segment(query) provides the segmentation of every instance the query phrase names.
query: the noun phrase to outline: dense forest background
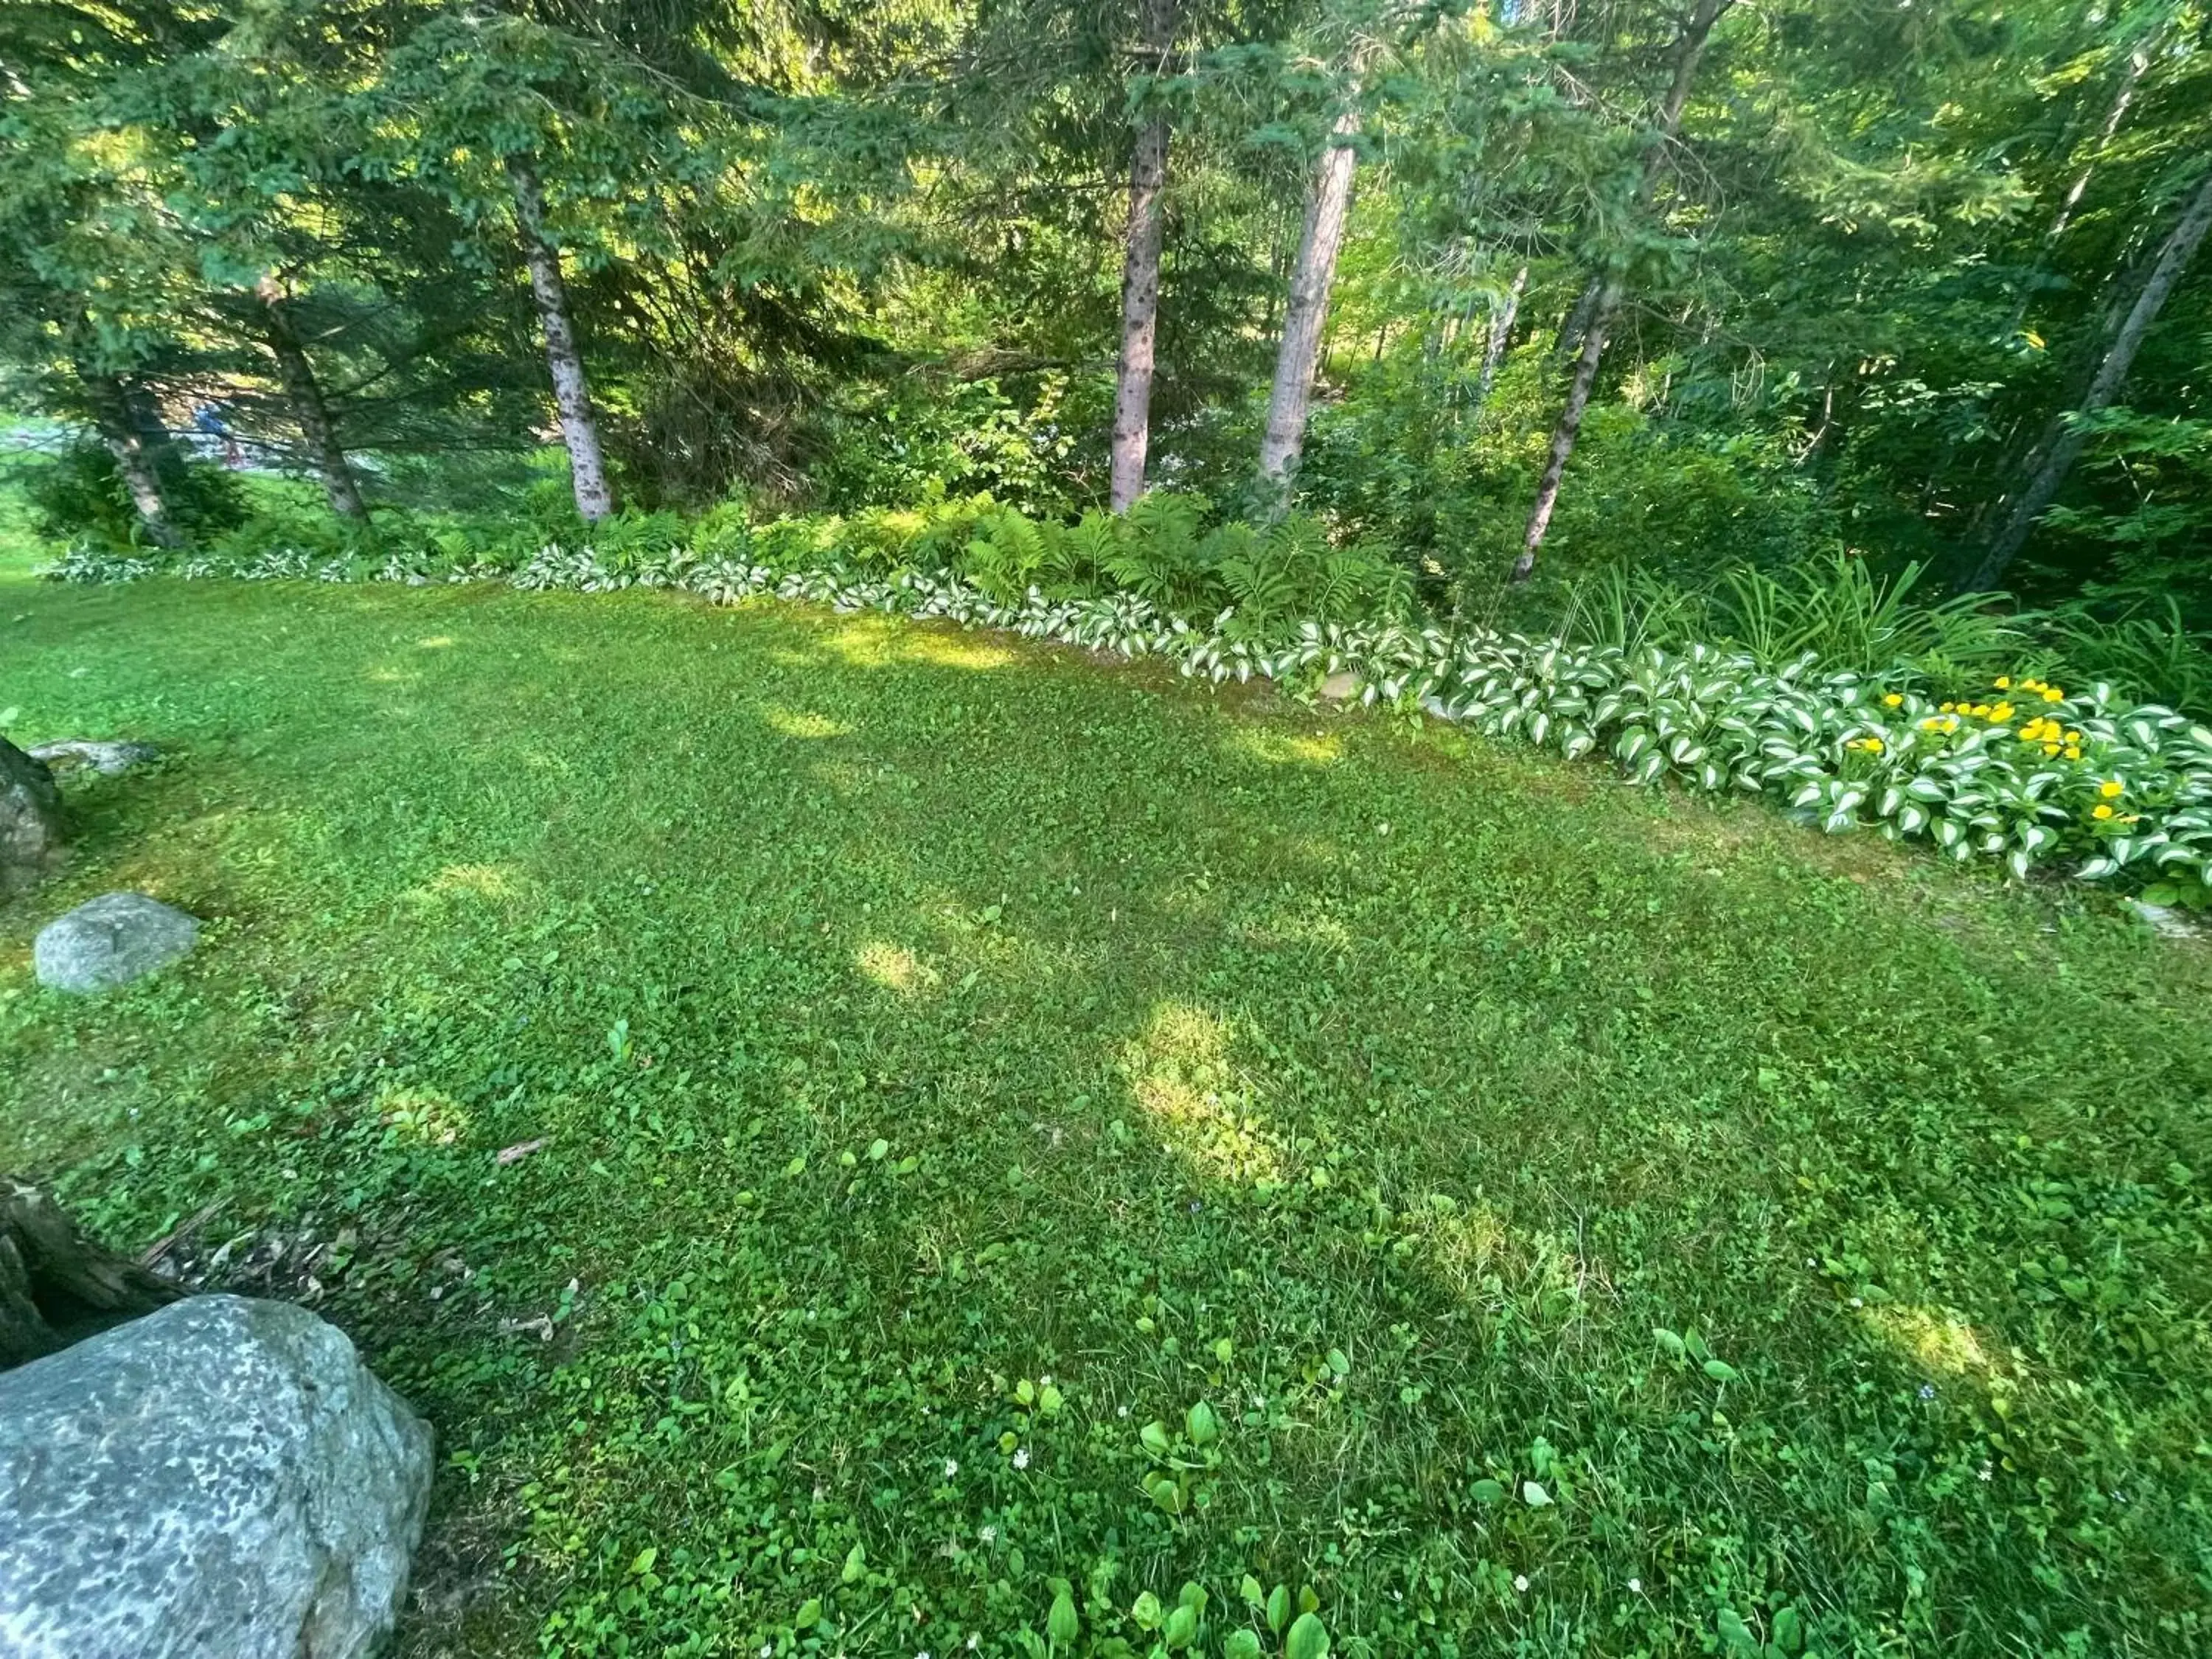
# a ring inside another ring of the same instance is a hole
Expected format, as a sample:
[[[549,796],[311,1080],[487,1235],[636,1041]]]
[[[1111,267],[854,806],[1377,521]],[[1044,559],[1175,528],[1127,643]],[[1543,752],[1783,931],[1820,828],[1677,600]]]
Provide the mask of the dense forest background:
[[[538,0],[500,5],[434,0],[60,1],[0,11],[0,383],[48,534],[158,550],[226,536],[438,539],[680,532],[696,514],[838,514],[988,496],[1042,520],[1126,509],[1149,487],[1206,523],[1296,521],[1394,573],[1388,591],[1484,617],[1545,617],[1598,577],[1649,607],[1743,583],[1746,569],[1816,582],[1854,564],[1966,593],[2003,592],[2041,627],[2185,706],[2206,700],[2198,642],[2212,618],[2212,12],[2193,0]]]

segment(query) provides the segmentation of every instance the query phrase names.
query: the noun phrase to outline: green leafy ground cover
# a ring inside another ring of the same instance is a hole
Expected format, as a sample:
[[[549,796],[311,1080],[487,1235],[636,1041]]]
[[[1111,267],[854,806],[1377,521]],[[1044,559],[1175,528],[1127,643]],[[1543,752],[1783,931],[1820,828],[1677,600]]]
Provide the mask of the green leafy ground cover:
[[[12,737],[138,735],[172,750],[157,772],[73,786],[85,838],[64,879],[0,911],[0,1166],[50,1176],[100,1231],[140,1246],[190,1223],[172,1255],[197,1275],[311,1300],[437,1423],[446,1462],[404,1652],[1020,1653],[1279,1651],[1304,1598],[1337,1653],[2177,1654],[2205,1644],[2212,1546],[2206,1130],[2212,970],[2095,900],[2008,891],[1869,841],[1812,838],[1754,805],[1711,806],[1444,728],[1315,712],[1003,638],[780,606],[714,611],[674,597],[263,583],[64,589],[0,580],[0,706]],[[33,987],[29,937],[64,905],[116,885],[143,888],[213,920],[197,957],[145,988],[84,1002]]]

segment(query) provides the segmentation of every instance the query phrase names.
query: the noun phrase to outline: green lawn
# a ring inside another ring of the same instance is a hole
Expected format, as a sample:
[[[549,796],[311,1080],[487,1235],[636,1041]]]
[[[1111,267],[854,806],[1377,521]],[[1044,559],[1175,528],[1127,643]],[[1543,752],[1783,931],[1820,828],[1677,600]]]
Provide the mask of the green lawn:
[[[1595,1654],[2175,1655],[2212,1644],[2212,974],[2204,951],[2065,896],[2013,894],[1869,841],[1836,841],[1380,716],[1319,713],[990,637],[775,607],[717,612],[670,598],[284,585],[58,589],[0,579],[0,702],[15,738],[142,736],[171,751],[159,771],[74,787],[85,834],[64,878],[0,910],[0,1166],[53,1178],[93,1224],[136,1248],[197,1217],[173,1255],[220,1282],[309,1298],[436,1423],[445,1463],[404,1653],[639,1653],[1014,1654],[1069,1579],[1085,1652],[1151,1651],[1132,1607],[1204,1587],[1203,1653],[1264,1625],[1240,1587],[1310,1589],[1338,1654]],[[87,1002],[33,986],[30,936],[64,906],[114,886],[145,889],[212,921],[193,960],[143,989]]]

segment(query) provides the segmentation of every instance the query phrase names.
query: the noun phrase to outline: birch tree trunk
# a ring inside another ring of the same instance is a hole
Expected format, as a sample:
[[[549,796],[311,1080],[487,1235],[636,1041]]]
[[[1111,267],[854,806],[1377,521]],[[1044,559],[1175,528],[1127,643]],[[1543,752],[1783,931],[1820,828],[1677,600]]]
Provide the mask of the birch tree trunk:
[[[2117,401],[2142,342],[2212,227],[2212,173],[2207,173],[2163,244],[2140,292],[2112,338],[2095,374],[2077,408],[2053,418],[2024,465],[2022,482],[1967,585],[1977,591],[1994,588],[2021,550],[2034,525],[2056,496],[2088,440],[2081,422]]]
[[[1523,545],[1510,570],[1510,580],[1516,585],[1530,579],[1555,507],[1564,473],[1573,451],[1611,328],[1624,294],[1625,276],[1618,270],[1607,274],[1597,290],[1583,337],[1567,397],[1548,447],[1547,465],[1524,534]],[[1735,0],[1699,0],[1682,24],[1669,88],[1661,110],[1656,140],[1646,159],[1636,199],[1638,206],[1648,201],[1656,185],[1662,153],[1678,135],[1696,70],[1714,26]]]
[[[1125,513],[1144,493],[1149,438],[1149,405],[1155,365],[1156,328],[1164,226],[1161,195],[1165,185],[1170,128],[1165,113],[1156,113],[1138,131],[1132,151],[1122,293],[1122,319],[1110,461],[1109,505],[1115,514]],[[1164,72],[1173,46],[1176,12],[1174,0],[1153,0],[1146,7],[1145,46],[1158,72]]]
[[[80,368],[80,375],[90,399],[96,429],[114,460],[148,539],[158,546],[173,549],[183,541],[168,511],[159,477],[159,445],[151,440],[135,411],[130,389],[117,376]]]
[[[1528,267],[1524,264],[1518,269],[1503,303],[1493,310],[1474,403],[1478,410],[1487,402],[1509,342],[1528,281]]]
[[[570,460],[574,495],[579,515],[588,523],[597,523],[615,511],[588,384],[569,309],[557,251],[545,235],[543,186],[529,158],[515,154],[506,161],[516,203],[518,230],[541,324],[559,422]]]
[[[319,380],[282,298],[270,284],[260,291],[265,319],[264,337],[276,364],[285,396],[306,448],[316,465],[332,511],[343,520],[364,520],[367,513],[346,453],[337,441]]]
[[[1359,131],[1360,119],[1357,107],[1346,109],[1335,120],[1318,167],[1289,288],[1288,301],[1260,455],[1261,477],[1283,495],[1300,458],[1314,379],[1325,329],[1331,289],[1349,208],[1358,155],[1349,142]]]
[[[2127,68],[2092,151],[2074,179],[2039,246],[2037,258],[2027,280],[2024,282],[2006,333],[2008,337],[2019,332],[2051,255],[2065,234],[2097,167],[2119,130],[2152,58],[2148,42],[2130,53]]]
[[[1523,545],[1511,568],[1510,580],[1517,585],[1530,579],[1556,505],[1564,473],[1572,453],[1594,385],[1613,316],[1623,293],[1623,282],[1617,275],[1605,281],[1587,327],[1566,399],[1548,447],[1547,464],[1524,536]]]

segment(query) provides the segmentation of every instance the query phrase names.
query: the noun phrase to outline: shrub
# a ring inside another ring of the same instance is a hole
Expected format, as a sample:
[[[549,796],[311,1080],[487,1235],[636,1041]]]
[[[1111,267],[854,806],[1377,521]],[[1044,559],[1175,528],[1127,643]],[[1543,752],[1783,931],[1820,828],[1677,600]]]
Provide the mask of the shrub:
[[[143,526],[112,457],[100,442],[84,439],[23,470],[21,483],[31,507],[33,529],[49,539],[119,551],[137,548],[143,541]],[[245,491],[238,476],[215,465],[175,456],[161,466],[161,480],[171,520],[188,539],[198,543],[244,523],[250,514]]]

